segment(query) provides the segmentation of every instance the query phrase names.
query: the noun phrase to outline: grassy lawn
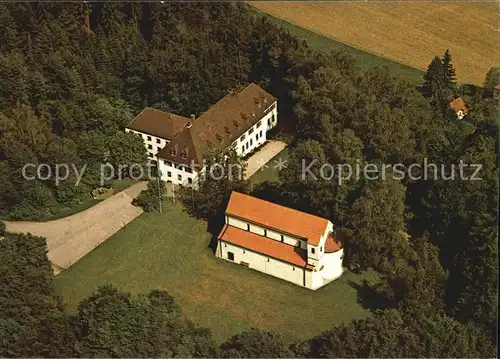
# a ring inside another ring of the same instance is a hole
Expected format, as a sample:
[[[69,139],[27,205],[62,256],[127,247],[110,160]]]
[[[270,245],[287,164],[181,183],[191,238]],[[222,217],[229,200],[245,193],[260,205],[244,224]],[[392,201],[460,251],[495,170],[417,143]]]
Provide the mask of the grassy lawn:
[[[362,276],[347,272],[338,280],[315,292],[297,286],[269,276],[216,258],[209,247],[210,236],[206,231],[206,222],[189,217],[183,212],[179,204],[173,204],[169,202],[163,214],[143,214],[71,267],[56,277],[56,285],[66,302],[68,311],[74,312],[78,302],[93,292],[101,284],[112,283],[122,290],[133,293],[147,292],[153,289],[164,289],[177,298],[186,316],[195,322],[212,330],[215,339],[220,342],[234,334],[252,327],[275,330],[293,338],[307,338],[330,328],[335,324],[370,315],[357,301],[357,292],[352,283],[359,283],[365,278],[372,281],[377,279],[372,272]]]
[[[421,83],[424,72],[420,70],[389,59],[384,57],[375,55],[361,50],[315,32],[299,26],[293,22],[284,20],[264,12],[257,8],[262,6],[257,2],[251,4],[257,13],[267,16],[273,22],[281,26],[300,40],[306,40],[309,46],[315,50],[324,51],[335,51],[344,50],[355,58],[358,66],[363,69],[367,69],[374,66],[388,66],[393,73],[417,84]],[[275,3],[278,7],[283,8],[282,4]],[[312,3],[304,3],[304,6],[310,6]],[[431,57],[429,61],[433,58]]]
[[[281,157],[282,161],[288,161],[289,157],[289,151],[286,146],[281,152],[274,157],[267,163],[267,167],[263,167],[253,174],[249,179],[250,182],[255,185],[261,183],[265,181],[274,182],[280,182],[279,175],[279,170],[275,166],[275,162],[273,161],[278,161]]]

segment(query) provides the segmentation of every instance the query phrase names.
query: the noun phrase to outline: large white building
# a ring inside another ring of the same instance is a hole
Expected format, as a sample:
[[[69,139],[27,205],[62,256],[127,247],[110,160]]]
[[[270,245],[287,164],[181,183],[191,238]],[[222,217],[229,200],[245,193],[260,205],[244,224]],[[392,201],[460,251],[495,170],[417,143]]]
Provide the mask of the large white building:
[[[157,163],[163,180],[170,183],[192,186],[197,180],[199,173],[203,171],[203,161],[206,155],[215,150],[223,150],[232,146],[239,156],[244,157],[266,142],[266,132],[277,125],[277,99],[257,85],[252,83],[238,93],[232,93],[226,96],[197,118],[188,118],[150,108],[144,109],[127,127],[125,131],[139,134],[143,139],[148,152],[149,160]]]
[[[340,277],[343,272],[342,262],[343,258],[343,249],[340,243],[334,237],[332,223],[326,219],[292,209],[236,192],[232,192],[225,214],[225,224],[218,237],[216,255],[221,258],[247,267],[291,282],[309,289],[315,290]]]

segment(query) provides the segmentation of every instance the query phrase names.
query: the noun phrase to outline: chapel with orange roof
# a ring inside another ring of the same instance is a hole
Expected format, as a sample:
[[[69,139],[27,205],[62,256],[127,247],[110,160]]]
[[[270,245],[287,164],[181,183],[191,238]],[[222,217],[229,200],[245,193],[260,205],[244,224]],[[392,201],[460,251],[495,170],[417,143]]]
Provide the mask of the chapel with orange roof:
[[[333,234],[333,224],[327,219],[292,209],[237,192],[233,191],[231,195],[225,213],[225,224],[218,236],[216,255],[221,258],[293,283],[309,289],[315,290],[340,277],[343,272],[342,262],[343,258],[343,247]]]

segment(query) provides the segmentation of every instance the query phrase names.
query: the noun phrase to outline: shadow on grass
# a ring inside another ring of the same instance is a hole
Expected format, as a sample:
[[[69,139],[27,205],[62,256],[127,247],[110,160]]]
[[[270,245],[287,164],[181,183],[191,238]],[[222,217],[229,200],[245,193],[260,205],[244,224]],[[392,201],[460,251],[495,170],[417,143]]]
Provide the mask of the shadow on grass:
[[[229,201],[229,196],[227,196],[222,202],[217,211],[217,214],[208,220],[207,225],[207,232],[211,234],[211,239],[208,246],[212,251],[215,255],[217,246],[218,238],[219,234],[223,227],[225,223],[225,212],[227,205]]]
[[[364,279],[361,284],[353,281],[349,281],[348,284],[357,291],[357,302],[364,308],[369,310],[382,309],[387,309],[391,307],[391,304],[388,299],[378,292],[375,286],[371,284],[368,280]]]

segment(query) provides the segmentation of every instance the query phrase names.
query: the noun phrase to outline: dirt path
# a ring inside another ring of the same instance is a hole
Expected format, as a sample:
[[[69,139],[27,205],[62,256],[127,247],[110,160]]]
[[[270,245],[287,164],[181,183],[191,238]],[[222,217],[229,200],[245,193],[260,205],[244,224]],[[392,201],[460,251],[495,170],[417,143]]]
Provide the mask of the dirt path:
[[[142,213],[142,209],[132,206],[131,202],[146,186],[146,182],[140,182],[122,191],[86,210],[67,217],[52,221],[44,222],[12,221],[5,221],[7,231],[14,232],[28,233],[47,238],[48,257],[53,265],[56,274],[63,270],[68,268],[104,241]]]
[[[274,157],[279,153],[286,147],[286,143],[279,141],[271,140],[260,149],[260,150],[250,157],[247,161],[247,169],[245,175],[245,179],[249,178]]]

